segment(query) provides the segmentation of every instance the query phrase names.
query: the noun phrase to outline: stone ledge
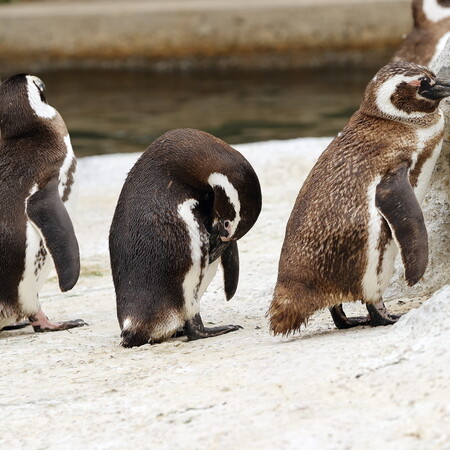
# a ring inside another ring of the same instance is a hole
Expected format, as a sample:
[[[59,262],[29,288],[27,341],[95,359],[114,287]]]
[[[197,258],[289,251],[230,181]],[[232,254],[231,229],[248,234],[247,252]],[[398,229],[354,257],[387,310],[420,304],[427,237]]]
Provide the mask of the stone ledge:
[[[4,4],[0,6],[0,63],[4,67],[31,68],[137,66],[158,68],[189,67],[292,67],[315,66],[330,62],[365,61],[365,55],[390,55],[400,42],[401,36],[409,30],[412,22],[409,0],[314,0],[210,0],[106,1],[99,0],[90,2],[41,2]]]

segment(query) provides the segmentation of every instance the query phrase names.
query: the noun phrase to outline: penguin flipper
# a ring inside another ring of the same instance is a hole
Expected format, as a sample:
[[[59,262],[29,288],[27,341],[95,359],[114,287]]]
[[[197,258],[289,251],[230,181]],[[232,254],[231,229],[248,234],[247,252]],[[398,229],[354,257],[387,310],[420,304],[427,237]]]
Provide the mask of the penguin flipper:
[[[47,184],[29,197],[27,204],[27,213],[29,218],[39,230],[53,259],[58,276],[60,289],[64,292],[70,290],[76,283],[78,279],[80,271],[80,264],[79,249],[72,222],[66,209],[59,195],[58,188],[58,177],[56,176],[49,180]]]
[[[423,275],[426,269],[428,261],[428,239],[423,214],[408,178],[408,166],[405,164],[386,174],[377,186],[375,202],[377,209],[387,222],[392,232],[400,251],[405,271],[405,277],[407,284],[411,286],[417,283]]]
[[[221,258],[221,262],[223,270],[224,276],[224,287],[225,291],[226,299],[229,300],[233,297],[237,289],[238,282],[239,278],[239,254],[238,250],[237,241],[231,241],[227,247],[222,254]]]

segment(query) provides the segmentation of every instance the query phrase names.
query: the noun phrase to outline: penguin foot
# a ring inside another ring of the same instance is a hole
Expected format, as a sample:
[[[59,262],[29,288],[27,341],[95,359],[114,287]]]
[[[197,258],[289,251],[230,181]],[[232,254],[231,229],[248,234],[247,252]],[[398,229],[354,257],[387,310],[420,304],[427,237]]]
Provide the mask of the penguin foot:
[[[369,319],[369,324],[372,326],[383,326],[390,325],[396,323],[401,316],[399,315],[393,315],[389,313],[385,306],[383,300],[377,303],[373,304],[366,303],[366,307],[369,313],[370,318]]]
[[[155,341],[149,341],[149,338],[147,334],[142,332],[123,329],[121,333],[122,340],[120,345],[126,348],[139,347],[148,343],[153,344],[158,342]]]
[[[188,340],[194,340],[217,336],[220,335],[241,329],[243,328],[238,325],[227,325],[208,328],[204,327],[200,314],[196,314],[192,319],[186,321],[184,327],[185,332]]]
[[[338,329],[345,329],[357,326],[368,325],[370,321],[369,317],[358,316],[356,317],[347,317],[343,309],[342,304],[339,304],[329,308],[333,321]]]
[[[6,326],[0,329],[0,331],[5,331],[21,329],[31,325],[31,322],[28,320],[25,320]]]
[[[45,314],[41,308],[35,316],[30,317],[30,324],[32,325],[35,332],[48,332],[65,330],[77,327],[80,327],[88,324],[81,319],[78,319],[61,322],[51,322]]]

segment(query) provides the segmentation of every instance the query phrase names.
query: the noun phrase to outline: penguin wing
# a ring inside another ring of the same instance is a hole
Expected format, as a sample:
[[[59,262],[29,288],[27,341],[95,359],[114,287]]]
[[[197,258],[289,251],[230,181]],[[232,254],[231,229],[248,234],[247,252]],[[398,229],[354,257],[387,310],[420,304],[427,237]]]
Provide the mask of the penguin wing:
[[[79,277],[80,267],[79,249],[73,226],[68,213],[59,195],[58,188],[58,176],[55,176],[41,189],[29,197],[27,204],[27,212],[28,216],[33,223],[39,230],[54,261],[58,277],[60,289],[64,292],[71,289],[76,283]]]
[[[234,295],[236,291],[238,283],[239,275],[239,255],[238,250],[237,241],[231,241],[227,247],[224,251],[221,256],[221,262],[223,270],[224,276],[224,287],[227,300],[230,300]]]
[[[423,214],[408,178],[408,167],[406,163],[388,173],[382,178],[381,182],[377,185],[375,203],[378,210],[388,223],[401,254],[402,259],[405,270],[405,277],[407,284],[411,286],[418,282],[424,273],[428,262],[428,239]]]

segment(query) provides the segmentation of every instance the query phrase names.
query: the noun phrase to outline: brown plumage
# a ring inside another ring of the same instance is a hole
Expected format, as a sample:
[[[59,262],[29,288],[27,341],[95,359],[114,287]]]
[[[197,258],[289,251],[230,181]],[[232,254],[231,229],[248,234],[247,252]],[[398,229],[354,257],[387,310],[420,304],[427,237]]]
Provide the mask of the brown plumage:
[[[420,66],[404,62],[396,62],[383,67],[368,85],[361,107],[351,118],[347,125],[322,154],[301,188],[287,226],[279,263],[278,278],[269,312],[271,330],[276,334],[288,334],[299,329],[315,311],[344,302],[359,300],[369,303],[379,303],[391,277],[396,253],[393,233],[401,250],[407,283],[414,285],[422,275],[427,265],[427,236],[416,194],[420,201],[442,142],[443,130],[443,117],[438,107],[441,96],[450,95],[450,85],[436,83],[434,74]]]
[[[414,24],[412,30],[406,37],[402,45],[395,55],[393,61],[403,60],[427,66],[431,66],[435,59],[443,48],[447,39],[450,37],[450,0],[413,0],[412,4]]]

